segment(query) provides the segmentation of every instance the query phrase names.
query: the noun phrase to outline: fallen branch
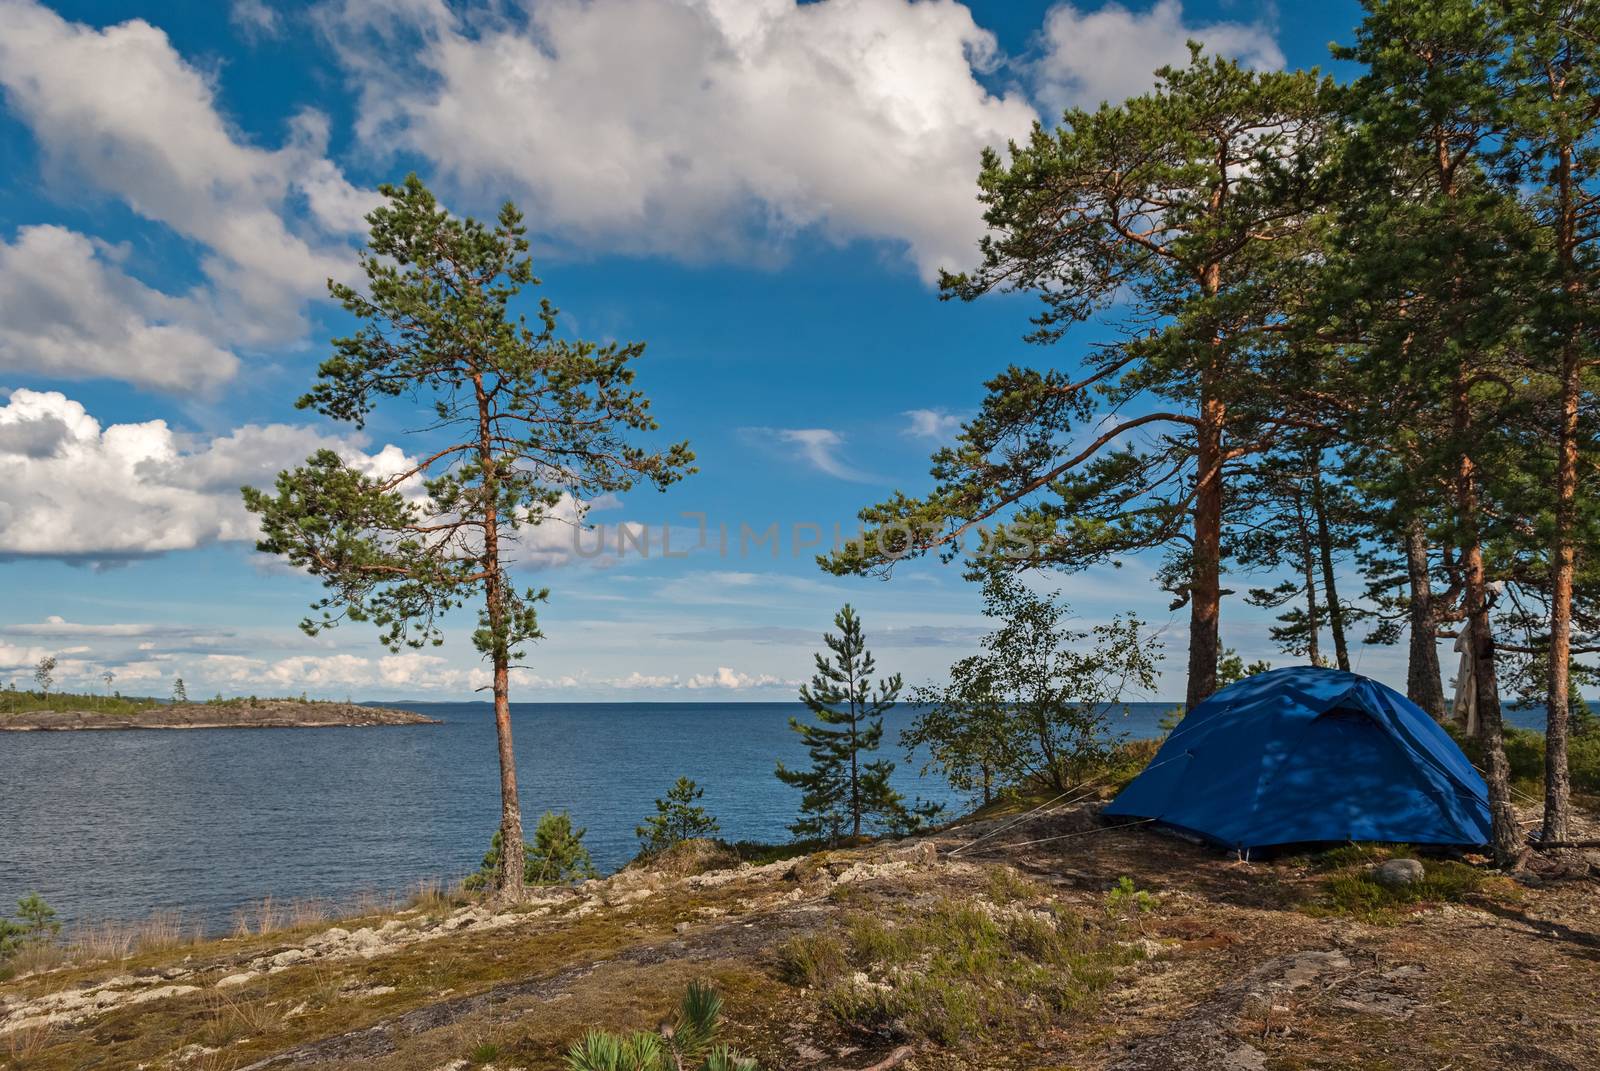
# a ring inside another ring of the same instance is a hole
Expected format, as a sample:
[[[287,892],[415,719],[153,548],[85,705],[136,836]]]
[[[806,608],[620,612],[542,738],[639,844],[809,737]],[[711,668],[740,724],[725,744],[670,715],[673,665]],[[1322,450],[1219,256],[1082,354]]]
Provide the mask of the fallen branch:
[[[1539,840],[1531,842],[1531,847],[1538,850],[1555,849],[1567,849],[1571,848],[1582,849],[1600,848],[1600,839],[1586,839],[1582,840],[1550,841]]]

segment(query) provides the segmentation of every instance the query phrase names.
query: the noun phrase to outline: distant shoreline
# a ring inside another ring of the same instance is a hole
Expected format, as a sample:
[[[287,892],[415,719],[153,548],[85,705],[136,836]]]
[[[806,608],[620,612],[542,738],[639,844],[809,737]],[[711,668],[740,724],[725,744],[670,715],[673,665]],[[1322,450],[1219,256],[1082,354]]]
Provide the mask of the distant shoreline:
[[[290,700],[242,700],[219,703],[189,703],[154,706],[131,712],[98,711],[91,708],[67,710],[39,710],[0,715],[0,731],[43,731],[188,730],[204,729],[370,727],[439,724],[438,720],[406,710],[332,702],[301,702]]]

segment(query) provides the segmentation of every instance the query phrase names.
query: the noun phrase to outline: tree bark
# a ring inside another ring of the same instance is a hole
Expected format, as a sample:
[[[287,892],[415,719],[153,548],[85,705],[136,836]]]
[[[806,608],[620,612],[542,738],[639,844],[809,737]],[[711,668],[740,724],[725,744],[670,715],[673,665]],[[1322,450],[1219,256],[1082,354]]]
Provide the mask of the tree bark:
[[[1342,605],[1338,597],[1335,576],[1332,541],[1320,471],[1321,457],[1312,457],[1312,502],[1323,577],[1323,593],[1335,650],[1336,664],[1340,670],[1348,672],[1351,668],[1345,633]]]
[[[1564,841],[1570,838],[1570,788],[1568,762],[1570,686],[1571,610],[1575,564],[1574,530],[1578,466],[1578,428],[1581,367],[1578,339],[1582,332],[1572,324],[1562,354],[1560,418],[1557,446],[1556,495],[1550,565],[1550,644],[1547,675],[1547,715],[1545,765],[1545,803],[1541,838],[1546,841]],[[1576,236],[1572,216],[1572,147],[1563,146],[1557,170],[1560,210],[1558,241],[1567,298],[1575,302],[1583,300],[1573,255]]]
[[[1186,708],[1191,710],[1216,691],[1219,644],[1220,558],[1223,496],[1222,477],[1222,435],[1226,414],[1225,405],[1216,397],[1212,382],[1214,371],[1203,374],[1200,410],[1200,426],[1197,430],[1197,486],[1195,495],[1191,587],[1191,614]]]
[[[1523,847],[1520,827],[1510,794],[1508,763],[1504,754],[1502,721],[1495,670],[1495,656],[1480,535],[1476,466],[1471,454],[1462,449],[1457,466],[1456,506],[1461,527],[1466,604],[1480,727],[1480,736],[1491,819],[1491,846],[1497,866],[1514,866]],[[1463,375],[1456,386],[1455,431],[1459,442],[1465,443],[1471,429],[1469,389]]]
[[[1407,684],[1407,697],[1442,724],[1448,716],[1437,643],[1437,624],[1429,564],[1429,549],[1425,529],[1420,519],[1414,518],[1408,523],[1405,536],[1407,567],[1410,594],[1408,612],[1410,627]]]
[[[1570,837],[1570,788],[1568,762],[1568,744],[1570,713],[1570,679],[1571,609],[1575,553],[1572,536],[1577,482],[1578,365],[1574,346],[1569,345],[1563,368],[1561,427],[1558,445],[1557,496],[1551,563],[1551,636],[1548,660],[1545,768],[1545,805],[1541,838],[1547,841],[1565,841]]]
[[[479,419],[479,455],[483,470],[483,495],[482,512],[486,615],[490,634],[494,706],[501,793],[501,847],[498,897],[505,902],[518,902],[525,898],[525,850],[509,706],[509,666],[510,660],[502,570],[498,542],[498,485],[489,397],[480,377],[474,377]]]
[[[1295,495],[1295,512],[1297,532],[1299,539],[1304,592],[1306,601],[1307,653],[1311,666],[1321,665],[1320,644],[1320,619],[1316,583],[1312,540],[1306,523],[1303,506],[1303,501],[1297,489]]]

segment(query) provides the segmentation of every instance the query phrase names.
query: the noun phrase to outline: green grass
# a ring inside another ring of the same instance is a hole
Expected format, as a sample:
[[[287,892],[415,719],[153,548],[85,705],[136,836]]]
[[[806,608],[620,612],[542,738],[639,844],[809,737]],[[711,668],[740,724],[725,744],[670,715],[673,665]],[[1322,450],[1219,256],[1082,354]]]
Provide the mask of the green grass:
[[[1116,932],[1092,925],[1078,915],[1062,910],[999,910],[982,901],[946,898],[900,922],[864,914],[849,919],[842,932],[826,932],[792,940],[779,949],[779,973],[789,983],[810,988],[823,1008],[841,1022],[861,1031],[927,1039],[944,1044],[981,1038],[1024,1037],[1056,1017],[1086,1007],[1110,983],[1115,966],[1137,959],[1137,954],[1115,941]]]
[[[1424,879],[1412,884],[1389,886],[1378,882],[1369,866],[1359,862],[1334,869],[1321,880],[1318,897],[1308,906],[1309,913],[1318,916],[1347,916],[1374,923],[1391,923],[1399,920],[1419,905],[1462,902],[1484,891],[1489,880],[1483,871],[1463,863],[1447,860],[1423,860]],[[1385,852],[1385,858],[1395,853]]]

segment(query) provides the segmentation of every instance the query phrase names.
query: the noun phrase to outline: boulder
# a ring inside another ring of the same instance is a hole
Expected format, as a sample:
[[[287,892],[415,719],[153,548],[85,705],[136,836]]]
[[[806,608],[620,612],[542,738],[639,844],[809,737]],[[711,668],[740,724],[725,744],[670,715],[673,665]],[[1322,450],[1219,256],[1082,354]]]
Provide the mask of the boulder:
[[[1381,884],[1392,887],[1397,887],[1421,882],[1425,876],[1424,867],[1419,860],[1407,858],[1394,858],[1386,861],[1375,868],[1373,875],[1375,880]]]

